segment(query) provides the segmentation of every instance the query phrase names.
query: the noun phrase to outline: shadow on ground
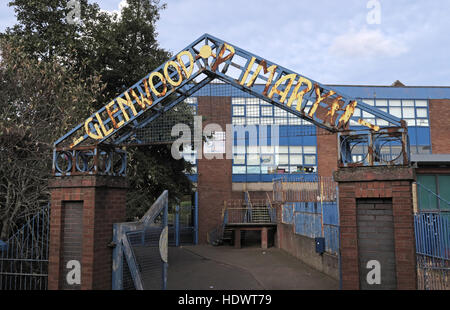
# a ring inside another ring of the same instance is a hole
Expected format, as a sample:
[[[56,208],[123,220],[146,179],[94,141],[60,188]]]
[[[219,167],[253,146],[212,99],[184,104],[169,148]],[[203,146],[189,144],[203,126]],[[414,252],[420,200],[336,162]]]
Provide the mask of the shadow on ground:
[[[297,259],[279,249],[271,248],[265,250],[255,247],[236,249],[230,246],[223,246],[215,247],[207,245],[196,246],[170,247],[169,253],[168,290],[175,290],[335,290],[339,288],[338,281],[306,265]]]

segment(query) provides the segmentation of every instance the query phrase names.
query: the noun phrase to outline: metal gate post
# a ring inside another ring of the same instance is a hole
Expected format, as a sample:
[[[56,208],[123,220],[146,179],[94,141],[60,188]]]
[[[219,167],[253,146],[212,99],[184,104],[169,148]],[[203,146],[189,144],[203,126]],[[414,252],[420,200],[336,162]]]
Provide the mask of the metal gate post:
[[[180,218],[179,214],[180,210],[180,206],[178,204],[175,208],[175,246],[178,247],[179,247],[180,243],[180,224],[179,222]]]
[[[163,267],[162,286],[162,290],[166,290],[167,289],[167,285],[168,267],[167,257],[165,257],[166,261],[162,260]],[[164,208],[163,223],[163,233],[165,232],[168,234],[168,200],[166,199]],[[168,238],[167,240],[168,235],[167,234],[166,236],[165,242],[164,246],[166,247],[166,251],[168,251]],[[168,252],[166,252],[166,256],[168,255]],[[161,248],[161,243],[160,246]]]
[[[197,245],[198,243],[198,193],[196,190],[195,195],[195,204],[194,209],[195,207],[194,214],[194,244]]]
[[[339,289],[341,290],[343,289],[342,270],[341,250],[341,236],[340,221],[339,202],[339,188],[340,187],[336,186],[336,200],[337,208],[338,228],[338,258],[339,278]]]
[[[112,290],[123,290],[123,251],[121,242],[119,236],[120,224],[113,224],[113,243],[110,245],[113,246],[113,255],[112,278]]]

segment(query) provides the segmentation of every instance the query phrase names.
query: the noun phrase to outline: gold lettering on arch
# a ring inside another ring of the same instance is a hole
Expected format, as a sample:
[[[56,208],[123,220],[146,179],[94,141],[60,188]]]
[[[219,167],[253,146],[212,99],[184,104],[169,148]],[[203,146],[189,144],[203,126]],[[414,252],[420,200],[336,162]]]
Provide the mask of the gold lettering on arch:
[[[148,79],[149,81],[150,87],[152,91],[157,97],[164,97],[167,91],[167,86],[166,81],[163,75],[159,72],[154,72],[152,73],[151,73]],[[164,91],[160,92],[156,89],[154,85],[153,80],[154,77],[156,77],[160,79],[163,86],[163,90]]]
[[[85,122],[84,128],[85,126],[85,131],[90,138],[97,140],[102,139],[103,137],[102,133],[98,125],[99,124],[93,123],[93,117],[89,117]],[[89,124],[92,123],[97,134],[95,134],[92,132],[91,132]]]
[[[183,71],[185,75],[185,79],[188,79],[191,75],[193,71],[194,67],[194,59],[192,55],[189,51],[183,51],[176,56],[176,58]],[[182,56],[188,56],[189,60],[189,70],[186,66],[182,59]]]
[[[233,57],[235,53],[235,50],[233,46],[229,45],[226,43],[224,43],[222,48],[218,54],[211,68],[214,73],[217,69],[218,69],[219,65],[225,62]],[[224,57],[224,55],[227,50],[230,52],[227,56]]]
[[[175,87],[179,86],[182,82],[183,81],[183,77],[181,71],[181,69],[178,64],[174,61],[167,61],[164,67],[164,74],[166,79],[168,83],[174,87]],[[172,66],[177,71],[178,77],[178,81],[173,81],[168,71],[169,66]]]
[[[309,113],[309,117],[313,117],[320,103],[326,99],[336,94],[336,92],[331,90],[326,94],[322,96],[321,89],[317,83],[316,85],[315,83],[314,88],[315,86],[316,100],[311,108]]]
[[[301,107],[304,95],[310,91],[311,91],[312,87],[312,82],[304,77],[300,77],[295,88],[294,89],[289,100],[287,104],[288,107],[291,107],[294,101],[297,100],[297,104],[296,109],[297,111],[301,111]],[[299,90],[303,84],[306,84],[306,88],[299,92]]]
[[[268,98],[271,99],[273,98],[274,94],[278,94],[281,98],[279,99],[280,103],[284,103],[291,88],[297,76],[297,74],[289,74],[285,76],[284,76],[278,80],[272,88],[269,94]],[[278,90],[278,87],[286,81],[289,81],[286,86],[285,90],[283,91]]]

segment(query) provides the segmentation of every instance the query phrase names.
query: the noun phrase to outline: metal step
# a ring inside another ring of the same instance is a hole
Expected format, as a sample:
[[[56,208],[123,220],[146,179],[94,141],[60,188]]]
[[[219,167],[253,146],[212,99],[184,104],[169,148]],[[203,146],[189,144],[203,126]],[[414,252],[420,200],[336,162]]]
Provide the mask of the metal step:
[[[254,206],[252,209],[252,222],[255,223],[270,223],[271,221],[270,215],[268,210],[266,206]]]

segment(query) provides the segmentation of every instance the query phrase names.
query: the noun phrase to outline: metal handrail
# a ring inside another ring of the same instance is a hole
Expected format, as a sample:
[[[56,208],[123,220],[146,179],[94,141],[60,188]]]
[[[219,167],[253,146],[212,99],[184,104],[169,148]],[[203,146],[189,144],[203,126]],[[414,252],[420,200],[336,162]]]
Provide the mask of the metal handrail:
[[[249,221],[252,222],[252,205],[249,192],[247,191],[245,191],[245,200],[247,207],[247,216],[249,217]]]
[[[234,224],[265,224],[263,223],[271,224],[275,223],[275,222],[271,213],[269,209],[268,211],[269,221],[266,221],[260,222],[255,219],[250,217],[248,208],[228,208],[226,209],[228,218],[227,225]],[[253,208],[253,210],[257,210],[259,208]],[[260,208],[262,209],[265,207],[263,206]]]
[[[268,193],[266,191],[266,198],[267,196],[266,204],[270,217],[271,221],[274,222],[276,221],[276,211],[273,207]]]

